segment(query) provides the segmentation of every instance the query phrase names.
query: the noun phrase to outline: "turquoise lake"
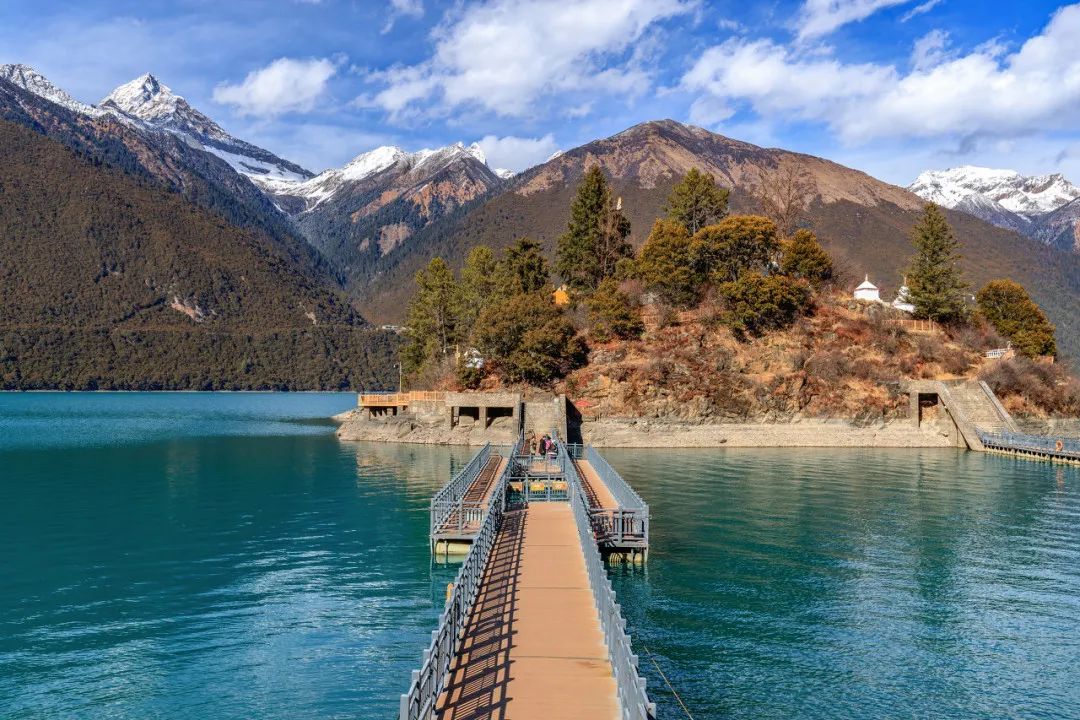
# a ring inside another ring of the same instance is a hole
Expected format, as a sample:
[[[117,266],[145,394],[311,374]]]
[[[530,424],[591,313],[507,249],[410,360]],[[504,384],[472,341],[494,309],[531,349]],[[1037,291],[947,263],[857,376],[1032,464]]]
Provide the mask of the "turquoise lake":
[[[435,624],[453,567],[432,566],[427,546],[427,503],[432,492],[469,457],[469,449],[340,443],[326,418],[355,404],[355,396],[340,394],[43,394],[0,394],[0,718],[391,718]],[[709,718],[1080,718],[1080,470],[948,450],[731,450],[605,451],[607,457],[652,505],[652,550],[646,569],[615,568],[610,571],[661,718],[686,717],[660,677],[661,670],[698,720]]]

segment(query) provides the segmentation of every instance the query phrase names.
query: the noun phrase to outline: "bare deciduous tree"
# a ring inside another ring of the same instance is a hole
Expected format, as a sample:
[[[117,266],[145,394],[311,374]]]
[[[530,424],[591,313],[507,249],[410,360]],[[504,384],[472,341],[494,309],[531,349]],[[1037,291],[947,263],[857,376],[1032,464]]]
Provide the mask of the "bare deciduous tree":
[[[779,162],[773,170],[760,165],[754,164],[750,183],[753,193],[761,205],[764,215],[775,223],[782,237],[790,237],[798,226],[806,217],[814,187],[806,173],[793,162]]]

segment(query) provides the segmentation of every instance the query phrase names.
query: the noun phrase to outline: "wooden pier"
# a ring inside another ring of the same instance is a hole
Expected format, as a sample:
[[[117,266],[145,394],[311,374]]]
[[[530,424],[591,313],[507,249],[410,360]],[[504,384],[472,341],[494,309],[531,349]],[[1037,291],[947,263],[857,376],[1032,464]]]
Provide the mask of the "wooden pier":
[[[521,438],[513,448],[497,451],[487,446],[432,499],[432,548],[446,553],[445,542],[468,543],[468,549],[432,641],[400,702],[399,720],[466,719],[596,718],[602,720],[651,720],[656,707],[649,701],[621,612],[606,574],[603,556],[625,551],[644,561],[648,542],[648,506],[593,449],[556,442],[556,452],[543,457],[530,456]]]

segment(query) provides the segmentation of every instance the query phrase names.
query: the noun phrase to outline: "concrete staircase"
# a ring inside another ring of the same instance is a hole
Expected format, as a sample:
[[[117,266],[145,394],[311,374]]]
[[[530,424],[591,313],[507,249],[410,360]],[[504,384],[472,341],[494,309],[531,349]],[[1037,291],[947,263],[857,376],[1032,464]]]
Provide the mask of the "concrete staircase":
[[[948,385],[951,403],[947,402],[948,408],[955,418],[964,420],[979,431],[988,432],[1016,432],[1016,427],[1012,418],[1002,406],[988,386],[979,380]]]

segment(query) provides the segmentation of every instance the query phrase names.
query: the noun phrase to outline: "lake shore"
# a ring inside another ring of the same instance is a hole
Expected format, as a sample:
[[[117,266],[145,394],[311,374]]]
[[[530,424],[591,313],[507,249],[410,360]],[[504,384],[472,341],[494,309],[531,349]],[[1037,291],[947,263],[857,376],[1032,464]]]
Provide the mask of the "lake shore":
[[[906,419],[868,424],[844,420],[802,420],[787,422],[694,424],[660,419],[629,418],[610,418],[597,421],[582,421],[581,434],[583,441],[599,448],[642,448],[797,447],[818,448],[841,447],[926,448],[954,446],[947,431],[932,427],[915,428]],[[375,420],[365,419],[355,410],[334,417],[341,424],[336,434],[341,440],[352,441],[477,446],[488,442],[507,445],[513,442],[513,430],[508,423],[497,423],[485,430],[469,422],[449,430],[444,424],[426,424],[404,416]]]

